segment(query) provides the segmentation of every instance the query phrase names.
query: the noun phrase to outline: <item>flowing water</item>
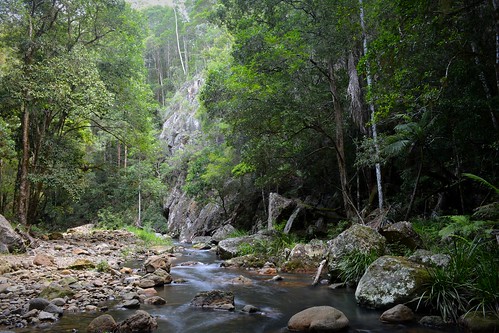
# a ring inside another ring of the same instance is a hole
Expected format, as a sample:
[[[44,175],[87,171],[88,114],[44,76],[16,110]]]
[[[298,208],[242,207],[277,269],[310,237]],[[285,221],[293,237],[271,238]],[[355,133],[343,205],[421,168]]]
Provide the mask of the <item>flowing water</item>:
[[[168,302],[164,306],[141,305],[141,308],[157,318],[158,326],[157,333],[175,332],[188,333],[255,333],[259,332],[278,333],[287,332],[286,327],[289,318],[296,313],[312,306],[329,305],[341,310],[350,320],[349,332],[423,333],[457,332],[455,329],[446,331],[427,328],[417,325],[386,324],[379,322],[380,311],[369,310],[358,307],[355,302],[353,290],[345,289],[332,290],[324,286],[311,287],[313,276],[302,274],[282,274],[283,281],[271,281],[269,276],[263,276],[250,271],[221,268],[220,263],[213,252],[186,249],[183,256],[174,261],[171,274],[175,280],[184,279],[186,283],[174,283],[157,289],[160,296]],[[219,289],[234,292],[236,311],[232,312],[217,310],[208,310],[190,307],[189,303],[198,292]],[[98,317],[99,313],[81,313],[64,315],[58,323],[46,329],[21,329],[16,332],[86,332],[86,327],[93,318]],[[135,313],[135,310],[126,310],[110,307],[109,312],[118,322]],[[249,285],[234,285],[229,281],[241,275],[254,281]],[[250,314],[240,311],[244,306],[249,304],[259,308],[260,312]],[[189,261],[198,262],[196,265],[182,266],[178,264]]]

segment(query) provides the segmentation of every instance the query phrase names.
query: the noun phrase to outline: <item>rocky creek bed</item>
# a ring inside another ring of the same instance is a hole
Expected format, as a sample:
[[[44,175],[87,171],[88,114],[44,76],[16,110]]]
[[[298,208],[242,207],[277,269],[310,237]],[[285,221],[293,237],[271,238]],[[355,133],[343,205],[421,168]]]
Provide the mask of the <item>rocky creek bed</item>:
[[[71,229],[65,234],[53,234],[50,240],[36,240],[36,245],[23,254],[0,255],[0,328],[12,329],[30,326],[46,327],[52,325],[63,313],[96,312],[105,312],[110,301],[121,302],[120,305],[127,308],[137,308],[139,303],[155,293],[151,291],[155,285],[171,282],[171,278],[165,269],[163,276],[149,275],[146,280],[143,276],[146,272],[125,267],[124,263],[133,253],[134,259],[143,259],[164,253],[163,258],[173,256],[173,246],[145,248],[142,242],[129,232],[120,230],[111,231],[101,230],[93,230],[88,226]],[[163,259],[163,265],[169,265],[169,259]],[[149,302],[159,302],[161,300],[153,299]]]

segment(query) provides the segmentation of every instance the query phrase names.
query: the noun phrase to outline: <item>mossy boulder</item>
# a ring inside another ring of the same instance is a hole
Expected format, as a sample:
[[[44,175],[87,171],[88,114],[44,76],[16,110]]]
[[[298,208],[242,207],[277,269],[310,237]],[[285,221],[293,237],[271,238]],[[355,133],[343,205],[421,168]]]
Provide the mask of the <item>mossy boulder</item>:
[[[369,308],[384,309],[399,304],[404,304],[419,298],[422,294],[424,285],[429,282],[430,277],[425,266],[415,263],[403,257],[383,256],[374,261],[368,268],[360,280],[355,293],[356,300],[358,304]]]
[[[39,296],[40,298],[44,298],[48,300],[52,300],[52,299],[69,297],[71,298],[74,294],[73,290],[72,290],[68,287],[62,286],[58,284],[54,283],[52,283],[47,287],[42,290]]]
[[[339,263],[344,256],[354,251],[359,251],[366,254],[372,252],[374,252],[380,256],[384,254],[386,241],[384,237],[371,227],[359,224],[356,224],[343,232],[335,238],[329,242],[328,265],[329,272],[334,276],[336,276],[338,272],[338,267]]]
[[[78,259],[74,262],[68,267],[69,269],[80,270],[94,269],[97,266],[91,260],[85,259]]]
[[[231,238],[220,241],[218,245],[217,252],[221,259],[225,260],[242,255],[248,253],[241,253],[241,249],[244,247],[248,247],[250,248],[255,247],[258,243],[262,244],[266,242],[270,242],[274,239],[275,235],[275,231],[263,231],[253,235]]]

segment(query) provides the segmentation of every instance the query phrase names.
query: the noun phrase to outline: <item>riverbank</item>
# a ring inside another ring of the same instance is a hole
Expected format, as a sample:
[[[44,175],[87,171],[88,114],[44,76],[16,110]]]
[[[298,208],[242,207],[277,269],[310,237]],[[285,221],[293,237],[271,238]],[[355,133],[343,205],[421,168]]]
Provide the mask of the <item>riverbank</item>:
[[[110,301],[122,301],[128,293],[138,292],[138,287],[131,281],[137,278],[140,269],[127,268],[125,263],[130,260],[143,259],[150,255],[167,252],[173,252],[173,246],[167,246],[147,248],[133,233],[121,230],[93,230],[90,225],[71,229],[64,233],[56,233],[48,236],[52,239],[37,239],[35,245],[24,254],[9,254],[0,256],[0,328],[9,329],[20,328],[32,325],[44,327],[52,325],[63,313],[100,312],[106,311]],[[39,311],[31,303],[38,298],[51,299],[54,306],[51,311]]]

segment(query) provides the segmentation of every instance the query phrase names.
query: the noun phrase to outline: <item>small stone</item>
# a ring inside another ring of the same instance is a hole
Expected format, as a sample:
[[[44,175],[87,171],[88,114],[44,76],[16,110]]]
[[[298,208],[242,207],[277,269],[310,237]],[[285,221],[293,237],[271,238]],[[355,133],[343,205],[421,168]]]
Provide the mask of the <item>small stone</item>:
[[[256,307],[252,305],[245,305],[242,310],[243,312],[250,313],[255,313],[261,310]]]
[[[55,264],[55,259],[52,257],[48,255],[41,253],[37,253],[33,259],[33,264],[37,266],[54,266]]]
[[[135,299],[131,299],[133,300],[127,300],[120,304],[120,307],[131,309],[135,308],[139,308],[140,307],[140,303],[139,300]]]
[[[138,290],[138,294],[146,296],[146,297],[157,296],[158,294],[157,290],[153,288],[149,288],[145,289],[142,289]]]
[[[44,310],[50,303],[47,299],[43,298],[34,298],[29,301],[29,305],[28,309],[30,310],[35,309],[40,310]]]
[[[235,278],[230,280],[230,283],[235,284],[247,285],[251,285],[252,284],[252,280],[241,275]]]
[[[419,324],[427,327],[442,328],[446,326],[446,324],[440,316],[424,316],[419,320]]]
[[[282,276],[278,275],[276,275],[270,280],[275,281],[281,281],[283,280]]]
[[[158,296],[152,296],[148,298],[147,297],[144,301],[144,304],[157,305],[162,305],[166,304],[166,300]]]
[[[55,314],[49,312],[43,311],[41,311],[38,316],[38,318],[42,321],[56,321],[58,318],[59,317]]]
[[[54,304],[50,303],[45,307],[44,311],[55,314],[60,315],[64,314],[63,313],[63,309]]]
[[[51,303],[52,303],[58,306],[62,306],[66,304],[66,301],[62,298],[56,298],[51,301]]]

